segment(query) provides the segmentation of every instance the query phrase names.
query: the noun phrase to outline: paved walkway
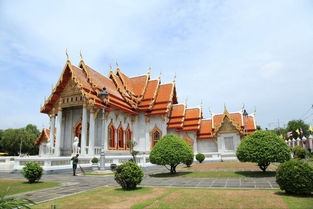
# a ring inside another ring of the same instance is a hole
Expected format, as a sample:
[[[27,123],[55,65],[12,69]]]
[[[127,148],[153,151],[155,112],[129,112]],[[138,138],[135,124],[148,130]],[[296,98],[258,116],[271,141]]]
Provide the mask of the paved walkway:
[[[170,187],[178,187],[201,188],[226,188],[249,189],[278,189],[279,187],[276,183],[274,177],[266,178],[178,178],[161,178],[151,177],[148,175],[160,171],[160,169],[147,170],[145,176],[140,186]],[[14,197],[23,197],[32,200],[37,203],[55,199],[81,192],[82,192],[106,186],[119,186],[115,181],[113,176],[77,176],[73,177],[70,173],[65,173],[61,174],[55,174],[43,175],[42,181],[57,181],[63,183],[57,187],[14,195]],[[24,179],[21,174],[0,173],[0,178]]]

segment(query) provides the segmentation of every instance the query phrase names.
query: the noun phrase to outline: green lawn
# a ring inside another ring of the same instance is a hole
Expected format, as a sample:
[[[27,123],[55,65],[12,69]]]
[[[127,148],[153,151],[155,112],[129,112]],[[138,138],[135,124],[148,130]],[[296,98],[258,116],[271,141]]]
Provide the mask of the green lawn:
[[[60,185],[60,183],[56,182],[41,182],[30,184],[27,182],[22,180],[4,179],[0,179],[0,191],[3,195],[4,192],[5,194],[8,188],[10,189],[6,195],[10,195],[36,190],[48,188],[53,187]]]
[[[161,188],[145,187],[132,191],[124,191],[119,188],[113,187],[109,188],[105,187],[99,189],[70,196],[37,205],[32,208],[51,208],[51,204],[56,204],[57,208],[130,208],[134,209],[153,208],[192,208],[263,208],[291,208],[291,209],[295,208],[307,209],[312,208],[313,202],[313,196],[308,197],[290,196],[276,190],[252,190],[210,189],[200,189],[178,188]]]
[[[253,177],[275,177],[276,172],[274,171],[269,171],[265,172],[259,171],[192,171],[194,172],[188,171],[180,171],[175,174],[165,173],[153,174],[149,176],[156,177],[175,177],[194,178],[234,178]]]

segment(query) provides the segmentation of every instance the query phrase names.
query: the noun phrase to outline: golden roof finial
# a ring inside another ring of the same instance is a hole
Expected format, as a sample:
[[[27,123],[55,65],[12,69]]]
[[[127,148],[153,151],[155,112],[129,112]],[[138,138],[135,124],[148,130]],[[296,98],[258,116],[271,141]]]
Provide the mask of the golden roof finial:
[[[228,112],[226,106],[225,102],[224,104],[224,113],[227,113]]]
[[[116,58],[116,67],[119,68],[118,60]]]
[[[110,64],[109,69],[110,73],[113,73],[112,68],[112,64]]]
[[[174,85],[176,82],[176,72],[174,74],[173,81]]]
[[[202,111],[203,107],[203,100],[201,99],[200,108]]]
[[[151,72],[151,66],[149,66],[148,69],[147,75],[150,76]]]
[[[82,62],[83,60],[82,49],[81,51],[80,49],[80,58]]]
[[[69,61],[69,57],[67,47],[65,53],[66,53],[67,61]]]
[[[185,106],[187,109],[188,96],[186,96],[185,101]]]
[[[162,72],[160,71],[158,78],[160,80],[161,80]]]

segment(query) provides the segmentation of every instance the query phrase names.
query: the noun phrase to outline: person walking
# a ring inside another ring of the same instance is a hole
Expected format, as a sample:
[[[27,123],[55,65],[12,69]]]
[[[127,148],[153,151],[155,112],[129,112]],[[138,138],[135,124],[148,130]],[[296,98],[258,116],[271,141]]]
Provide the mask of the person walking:
[[[77,155],[71,158],[72,162],[73,161],[72,165],[73,167],[73,176],[76,176],[76,171],[78,162],[78,158],[79,154],[75,154]]]

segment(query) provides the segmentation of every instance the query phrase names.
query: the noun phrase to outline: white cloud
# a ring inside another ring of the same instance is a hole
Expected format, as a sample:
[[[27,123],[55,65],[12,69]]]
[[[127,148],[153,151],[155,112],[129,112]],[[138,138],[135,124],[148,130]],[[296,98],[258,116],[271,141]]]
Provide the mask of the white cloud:
[[[274,78],[280,74],[282,73],[283,68],[283,64],[281,62],[277,61],[273,61],[271,62],[266,64],[261,67],[261,75],[266,78],[269,79]]]
[[[313,25],[312,1],[262,1],[258,2],[236,1],[125,1],[26,1],[12,1],[1,1],[0,9],[0,74],[9,74],[11,80],[0,78],[1,82],[12,88],[12,94],[20,92],[12,83],[18,82],[35,92],[38,99],[25,98],[25,102],[37,107],[44,96],[48,94],[52,83],[56,82],[65,62],[65,48],[68,48],[70,57],[73,63],[78,63],[80,49],[82,49],[85,61],[100,72],[106,74],[110,63],[114,64],[116,58],[125,74],[134,75],[145,73],[150,64],[152,68],[152,75],[157,76],[162,71],[164,81],[171,81],[175,71],[177,75],[178,96],[181,102],[188,96],[190,105],[197,106],[203,99],[206,112],[209,106],[213,112],[223,111],[225,101],[231,111],[238,109],[244,103],[253,110],[255,105],[260,112],[259,122],[266,125],[273,118],[293,118],[308,102],[299,102],[289,101],[286,105],[286,98],[294,94],[312,97],[313,93],[308,91],[312,79]],[[296,78],[306,85],[291,85]],[[20,115],[28,109],[19,108]],[[9,117],[9,113],[3,113],[5,119]],[[270,107],[267,102],[273,101]],[[26,117],[20,121],[27,121]],[[5,89],[3,84],[0,89]]]

